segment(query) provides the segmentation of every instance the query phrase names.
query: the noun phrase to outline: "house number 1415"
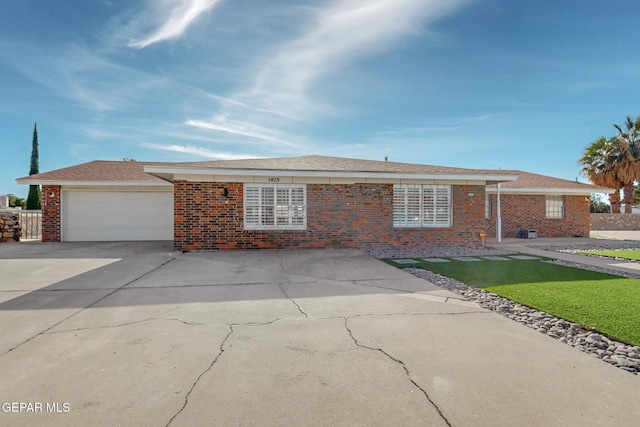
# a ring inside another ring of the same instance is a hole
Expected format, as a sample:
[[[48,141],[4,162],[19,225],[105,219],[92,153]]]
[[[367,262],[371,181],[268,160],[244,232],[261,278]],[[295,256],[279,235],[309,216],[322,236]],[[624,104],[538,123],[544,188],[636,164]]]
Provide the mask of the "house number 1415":
[[[280,178],[278,177],[269,177],[268,180],[268,182],[272,183],[276,183],[279,182]]]

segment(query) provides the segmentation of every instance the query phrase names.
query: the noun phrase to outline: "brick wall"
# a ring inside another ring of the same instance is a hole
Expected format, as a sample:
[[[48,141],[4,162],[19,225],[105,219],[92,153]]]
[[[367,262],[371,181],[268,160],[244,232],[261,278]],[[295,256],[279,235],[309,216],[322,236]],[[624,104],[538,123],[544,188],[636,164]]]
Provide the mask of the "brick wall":
[[[61,186],[42,185],[42,242],[61,242],[61,214],[60,210],[61,202]]]
[[[487,227],[484,217],[484,186],[454,186],[452,194],[453,200],[453,227],[408,229],[394,228],[392,210],[393,184],[361,184],[349,185],[307,184],[307,229],[298,231],[251,231],[243,229],[243,183],[194,182],[176,181],[174,185],[174,245],[177,250],[209,250],[279,248],[364,248],[391,246],[397,247],[444,246],[458,245],[467,246],[477,246],[481,244],[479,232]],[[228,197],[223,196],[225,187],[228,192]]]
[[[588,237],[590,229],[589,201],[583,196],[565,196],[565,218],[546,218],[546,195],[523,195],[501,194],[502,237],[519,237],[518,233],[522,230],[536,230],[538,237]],[[497,196],[492,194],[492,219],[486,222],[487,236],[496,237],[496,210]]]
[[[617,214],[595,213],[590,214],[591,224],[591,230],[640,230],[640,214]]]

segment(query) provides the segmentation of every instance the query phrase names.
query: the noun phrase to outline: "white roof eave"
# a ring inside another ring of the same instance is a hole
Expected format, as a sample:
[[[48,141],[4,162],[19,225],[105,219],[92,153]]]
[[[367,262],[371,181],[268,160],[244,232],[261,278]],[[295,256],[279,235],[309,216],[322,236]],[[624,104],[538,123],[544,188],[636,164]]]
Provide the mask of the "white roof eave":
[[[614,189],[599,187],[594,187],[593,189],[585,188],[584,189],[580,188],[538,187],[533,187],[507,188],[501,187],[500,194],[540,194],[563,195],[581,195],[588,196],[594,193],[606,193],[610,194],[616,191]],[[490,194],[497,194],[497,188],[493,187],[487,187],[486,192]]]
[[[77,186],[108,186],[113,187],[122,186],[126,187],[133,186],[166,187],[171,187],[174,185],[170,182],[164,181],[111,181],[113,180],[106,181],[88,180],[84,181],[78,180],[40,180],[25,178],[21,179],[16,179],[16,183],[23,185],[32,185]]]
[[[144,166],[144,172],[165,178],[169,175],[180,174],[191,175],[215,175],[238,176],[266,176],[344,178],[391,179],[444,180],[505,182],[515,181],[519,175],[512,174],[450,173],[421,173],[387,172],[349,171],[320,171],[260,169],[237,169],[215,168],[192,168],[161,166]]]

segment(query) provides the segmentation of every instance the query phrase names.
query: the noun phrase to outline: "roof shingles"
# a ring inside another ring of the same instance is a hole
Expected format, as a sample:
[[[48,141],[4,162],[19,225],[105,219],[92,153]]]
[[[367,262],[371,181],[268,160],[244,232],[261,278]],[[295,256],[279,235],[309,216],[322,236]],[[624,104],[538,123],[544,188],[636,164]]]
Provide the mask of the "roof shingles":
[[[582,190],[594,192],[598,192],[598,189],[606,190],[605,188],[599,187],[584,183],[537,174],[516,170],[510,170],[506,172],[519,176],[518,177],[517,181],[505,182],[501,184],[501,188],[506,189],[541,189],[548,188]],[[495,189],[495,184],[488,187]]]
[[[104,161],[98,160],[52,171],[29,176],[18,179],[20,183],[76,182],[138,182],[142,184],[167,183],[162,179],[144,171],[144,166],[168,166],[173,168],[188,169],[198,168],[213,169],[280,170],[338,172],[374,172],[415,174],[466,174],[518,176],[517,180],[502,183],[501,187],[510,189],[547,188],[595,191],[602,188],[587,184],[516,170],[494,170],[472,169],[404,163],[310,155],[297,157],[207,161],[201,162],[148,162],[126,161]]]
[[[246,169],[279,170],[341,172],[376,172],[399,173],[427,173],[458,174],[462,173],[473,174],[511,174],[504,171],[477,169],[471,169],[451,167],[382,161],[356,159],[313,155],[305,156],[277,158],[264,158],[178,163],[170,164],[173,166],[183,168]]]
[[[131,161],[107,161],[97,160],[90,162],[51,171],[32,175],[18,179],[18,181],[25,180],[46,182],[49,181],[80,181],[84,182],[99,181],[113,181],[114,183],[124,181],[133,182],[137,181],[149,183],[150,182],[164,182],[162,179],[144,172],[144,165],[159,164],[163,163],[155,163]]]

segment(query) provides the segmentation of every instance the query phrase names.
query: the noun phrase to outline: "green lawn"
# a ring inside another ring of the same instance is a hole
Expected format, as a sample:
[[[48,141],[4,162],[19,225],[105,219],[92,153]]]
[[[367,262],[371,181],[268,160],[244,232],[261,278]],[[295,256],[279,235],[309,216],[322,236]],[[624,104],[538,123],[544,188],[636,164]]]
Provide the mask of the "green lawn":
[[[459,261],[447,258],[448,262],[430,262],[417,259],[420,264],[402,265],[386,259],[391,265],[402,267],[421,267],[502,296],[506,298],[596,330],[635,345],[640,345],[640,280],[626,278],[547,263],[543,259],[498,261],[486,260],[471,262]]]
[[[582,253],[593,255],[626,259],[640,261],[640,249],[631,249],[627,250],[599,250],[579,251]]]

